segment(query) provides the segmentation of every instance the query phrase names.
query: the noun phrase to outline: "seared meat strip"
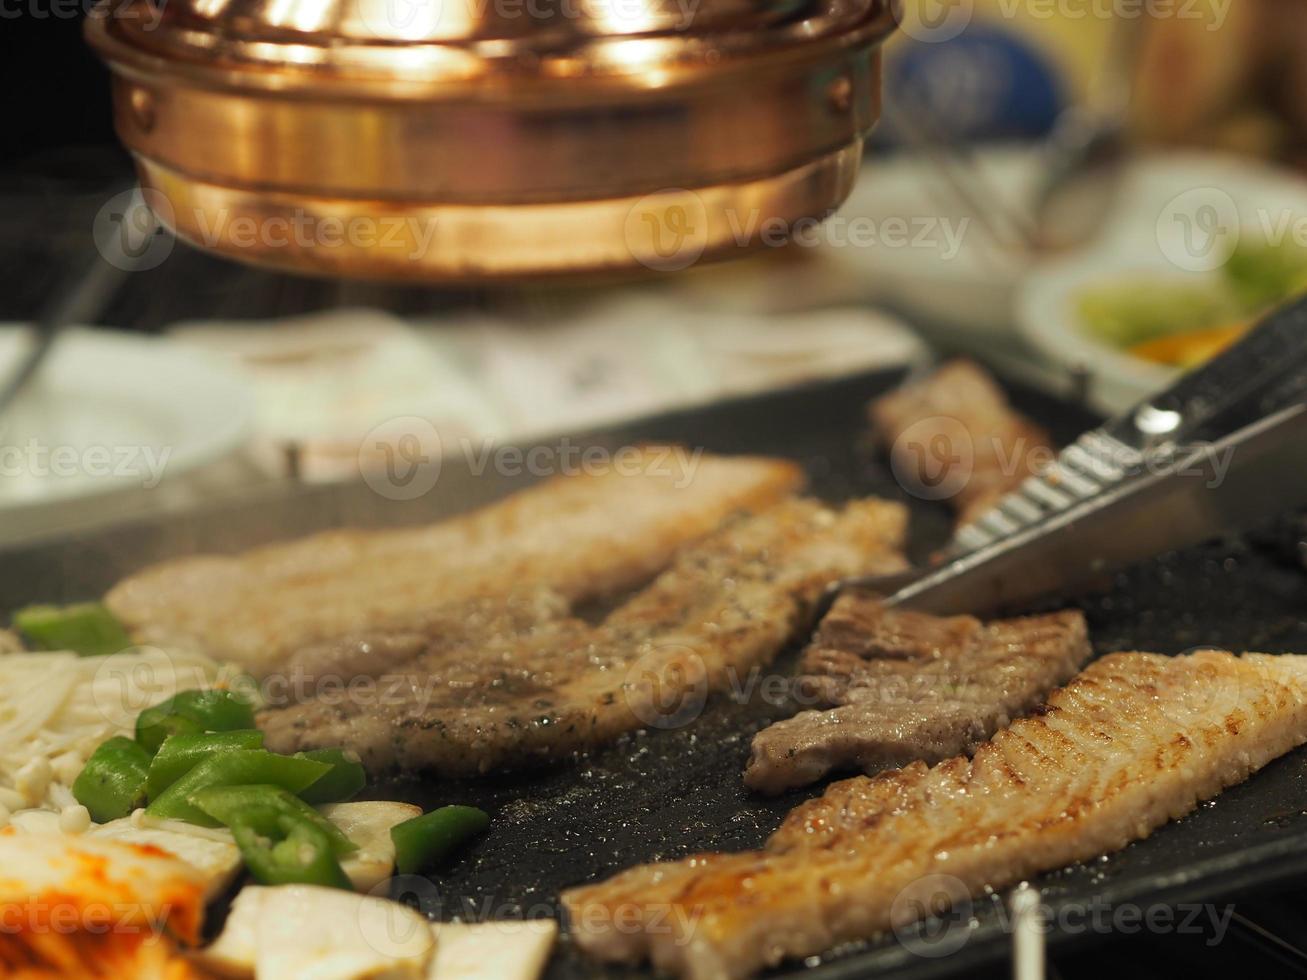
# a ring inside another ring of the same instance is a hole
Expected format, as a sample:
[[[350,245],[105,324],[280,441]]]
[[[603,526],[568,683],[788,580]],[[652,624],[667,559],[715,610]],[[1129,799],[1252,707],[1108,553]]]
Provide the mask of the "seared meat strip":
[[[930,768],[921,763],[871,778],[859,777],[830,786],[824,796],[796,809],[760,853],[704,856],[632,869],[604,882],[564,893],[577,944],[592,954],[621,961],[645,958],[693,980],[727,980],[751,975],[766,966],[883,932],[919,910],[894,899],[927,875],[950,875],[972,894],[1010,886],[1026,877],[1123,848],[1307,740],[1307,657],[1204,653],[1174,658],[1138,653],[1107,656],[1050,697],[1047,709],[998,733],[971,758],[957,757]]]
[[[814,782],[833,770],[858,769],[868,773],[918,760],[932,763],[970,751],[1012,720],[1040,703],[1050,690],[1071,678],[1091,656],[1086,624],[1078,611],[985,624],[969,616],[942,618],[887,608],[873,597],[847,593],[836,602],[800,661],[799,695],[831,710],[807,710],[767,728],[755,736],[744,782],[752,789],[773,794]]]
[[[868,410],[878,440],[891,452],[899,479],[915,481],[934,499],[947,498],[957,511],[962,524],[970,523],[993,507],[998,500],[1053,458],[1052,442],[1047,432],[1011,409],[1004,393],[984,370],[970,361],[958,360],[945,365],[926,378],[875,400]]]
[[[671,568],[596,626],[568,617],[559,597],[527,596],[514,601],[476,600],[443,606],[416,624],[410,623],[301,652],[292,665],[316,689],[325,673],[348,680],[361,671],[383,677],[374,697],[323,696],[264,712],[260,718],[270,748],[280,751],[342,745],[358,750],[371,770],[397,767],[461,775],[565,756],[643,726],[680,725],[697,714],[707,696],[770,661],[802,625],[828,582],[860,571],[887,572],[900,568],[905,513],[899,505],[869,499],[836,512],[810,500],[791,500],[753,516],[739,518],[702,543],[684,550]]]
[[[970,617],[941,619],[883,609],[874,599],[850,595],[837,602],[801,661],[798,692],[815,707],[756,735],[744,782],[755,790],[774,794],[814,782],[836,769],[860,769],[867,772],[920,760],[935,762],[972,749],[1081,668],[1091,654],[1082,617],[1072,613],[984,626]],[[880,437],[895,455],[895,467],[901,478],[919,479],[939,492],[949,491],[964,523],[981,514],[1033,472],[1041,451],[1051,452],[1047,435],[1011,410],[998,386],[975,364],[957,360],[922,381],[877,400],[869,409]]]
[[[128,578],[111,590],[105,601],[140,642],[197,647],[218,659],[234,661],[259,676],[283,665],[286,657],[306,645],[361,631],[406,615],[422,615],[440,604],[477,596],[506,595],[523,586],[551,590],[570,602],[623,593],[665,569],[681,545],[704,538],[734,511],[762,509],[795,492],[803,478],[791,463],[761,458],[724,458],[693,454],[677,447],[629,448],[602,470],[560,477],[469,514],[422,528],[331,531],[233,556],[199,556],[161,563]]]

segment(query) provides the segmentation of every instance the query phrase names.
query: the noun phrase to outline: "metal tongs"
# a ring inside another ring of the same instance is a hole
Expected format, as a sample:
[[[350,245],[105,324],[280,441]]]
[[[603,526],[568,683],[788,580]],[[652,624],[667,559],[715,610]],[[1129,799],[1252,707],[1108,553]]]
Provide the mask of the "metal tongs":
[[[1134,563],[1226,534],[1248,530],[1307,502],[1307,297],[1282,307],[1259,323],[1240,342],[1163,393],[1080,438],[1047,467],[976,522],[960,530],[932,567],[894,575],[845,580],[833,592],[854,588],[879,592],[893,605],[939,614],[992,612],[1053,594],[1071,595]]]

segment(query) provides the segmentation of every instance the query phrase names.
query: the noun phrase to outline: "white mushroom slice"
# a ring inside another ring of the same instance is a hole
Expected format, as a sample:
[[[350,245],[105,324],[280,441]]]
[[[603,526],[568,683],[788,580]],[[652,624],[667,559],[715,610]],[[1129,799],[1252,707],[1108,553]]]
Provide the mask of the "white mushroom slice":
[[[521,921],[498,921],[476,924],[438,923],[431,926],[437,937],[437,949],[427,975],[427,980],[537,980],[545,968],[557,937],[558,925],[553,919]]]
[[[368,893],[392,875],[395,861],[395,848],[389,832],[395,826],[422,814],[421,808],[410,804],[381,801],[368,801],[333,804],[321,807],[320,811],[330,820],[357,846],[358,850],[341,861],[342,869],[357,891]]]
[[[424,980],[436,941],[429,922],[422,915],[399,903],[329,888],[301,885],[271,887],[249,886],[240,893],[222,935],[202,954],[205,962],[230,975],[271,980]]]
[[[221,933],[213,943],[197,954],[205,967],[224,976],[252,980],[257,962],[258,936],[263,896],[272,889],[256,886],[243,887],[232,903]]]
[[[194,834],[179,830],[147,826],[135,826],[129,816],[94,828],[89,832],[91,836],[113,839],[133,844],[154,846],[191,865],[199,871],[204,880],[206,899],[211,899],[229,887],[240,870],[242,862],[241,854],[229,831],[223,830],[220,837],[208,828],[195,828],[205,833]]]

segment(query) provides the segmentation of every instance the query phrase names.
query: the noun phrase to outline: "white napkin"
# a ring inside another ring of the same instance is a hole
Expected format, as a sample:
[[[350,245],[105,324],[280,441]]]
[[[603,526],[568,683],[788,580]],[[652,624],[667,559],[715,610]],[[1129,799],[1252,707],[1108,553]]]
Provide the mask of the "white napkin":
[[[906,364],[926,355],[922,345],[908,328],[884,315],[857,308],[775,316],[686,311],[681,305],[634,292],[600,304],[545,318],[479,316],[414,325],[374,310],[341,310],[277,321],[180,323],[172,332],[178,340],[222,354],[252,377],[257,391],[257,426],[272,460],[294,447],[302,478],[333,479],[354,475],[365,462],[360,447],[369,433],[398,418],[428,419],[444,446],[494,443],[601,426],[652,413],[879,367]]]

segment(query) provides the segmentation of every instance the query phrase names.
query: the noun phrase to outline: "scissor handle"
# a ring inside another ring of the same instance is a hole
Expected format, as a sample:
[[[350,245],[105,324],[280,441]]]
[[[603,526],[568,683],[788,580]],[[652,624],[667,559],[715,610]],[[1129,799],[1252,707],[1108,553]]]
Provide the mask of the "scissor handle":
[[[1234,345],[1210,361],[1183,376],[1173,387],[1105,425],[1104,430],[1121,442],[1143,451],[1158,444],[1219,440],[1286,407],[1307,400],[1307,295],[1288,303],[1271,312]]]

